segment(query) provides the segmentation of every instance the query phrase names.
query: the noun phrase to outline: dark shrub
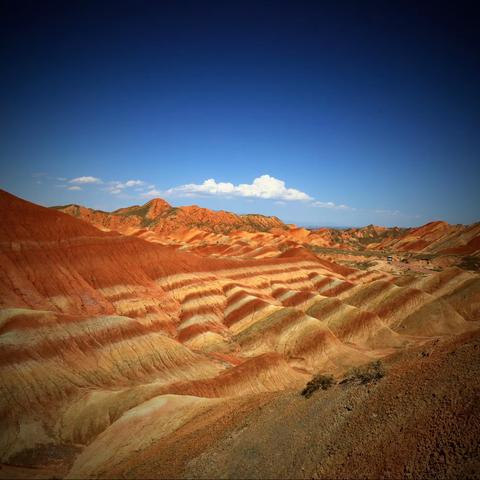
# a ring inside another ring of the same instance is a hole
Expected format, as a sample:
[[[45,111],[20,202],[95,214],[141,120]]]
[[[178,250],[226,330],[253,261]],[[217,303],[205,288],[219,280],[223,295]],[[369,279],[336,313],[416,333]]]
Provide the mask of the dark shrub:
[[[463,257],[461,262],[458,266],[463,269],[468,270],[476,271],[480,271],[480,259],[472,256],[467,256]]]
[[[326,390],[333,386],[336,383],[332,375],[315,375],[307,384],[305,388],[302,390],[301,394],[307,398],[309,398],[313,393],[319,389]]]
[[[367,365],[362,366],[353,368],[349,373],[345,381],[349,382],[354,381],[358,381],[362,384],[367,384],[372,382],[376,382],[385,376],[385,370],[382,361],[378,360]]]

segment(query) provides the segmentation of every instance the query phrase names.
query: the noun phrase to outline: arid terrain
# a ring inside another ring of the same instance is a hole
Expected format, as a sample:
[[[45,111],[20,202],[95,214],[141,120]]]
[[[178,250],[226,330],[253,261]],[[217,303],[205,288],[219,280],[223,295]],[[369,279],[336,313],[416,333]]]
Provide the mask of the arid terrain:
[[[109,213],[76,205],[57,206],[53,208],[86,221],[102,230],[110,230],[129,235],[133,235],[149,241],[177,247],[202,255],[214,257],[262,258],[275,257],[293,247],[303,247],[311,250],[321,257],[330,259],[365,270],[376,269],[396,273],[420,272],[428,273],[445,267],[459,265],[468,270],[480,270],[480,222],[470,225],[450,225],[446,222],[436,221],[417,228],[389,228],[371,225],[366,227],[341,229],[330,228],[308,229],[284,223],[278,218],[259,215],[238,215],[224,211],[214,211],[196,206],[173,207],[163,199],[154,199],[143,205],[124,208]],[[393,257],[390,265],[385,265],[388,254]]]
[[[433,222],[418,228],[395,228],[307,229],[285,224],[275,217],[217,212],[198,207],[173,207],[161,199],[108,213],[76,205],[44,208],[0,190],[0,418],[0,478],[480,478],[480,223],[467,226]],[[331,380],[307,396],[301,394],[307,383],[320,374]]]

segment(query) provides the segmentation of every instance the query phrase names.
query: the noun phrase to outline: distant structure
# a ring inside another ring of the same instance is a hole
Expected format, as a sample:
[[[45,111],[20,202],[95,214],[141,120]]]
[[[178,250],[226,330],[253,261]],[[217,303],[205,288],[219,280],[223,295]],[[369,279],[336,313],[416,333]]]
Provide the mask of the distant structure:
[[[393,259],[393,256],[389,255],[388,257],[387,255],[387,261],[388,263],[392,263]]]

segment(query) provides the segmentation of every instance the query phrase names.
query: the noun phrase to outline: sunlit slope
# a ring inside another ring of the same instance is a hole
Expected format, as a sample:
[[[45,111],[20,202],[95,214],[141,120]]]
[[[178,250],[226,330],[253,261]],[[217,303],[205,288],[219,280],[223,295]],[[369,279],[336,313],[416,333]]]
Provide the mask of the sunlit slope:
[[[215,211],[195,206],[173,207],[163,199],[156,198],[143,205],[124,208],[111,212],[105,212],[76,205],[59,206],[55,209],[86,221],[103,230],[112,230],[141,237],[149,241],[185,248],[203,255],[246,258],[262,258],[275,257],[285,250],[294,246],[308,245],[316,247],[345,249],[351,251],[387,251],[401,254],[407,252],[441,255],[478,256],[480,252],[480,224],[464,225],[453,225],[440,221],[431,222],[417,228],[389,228],[371,225],[365,227],[341,229],[329,228],[308,229],[284,224],[278,218],[252,214],[240,215],[224,211]]]

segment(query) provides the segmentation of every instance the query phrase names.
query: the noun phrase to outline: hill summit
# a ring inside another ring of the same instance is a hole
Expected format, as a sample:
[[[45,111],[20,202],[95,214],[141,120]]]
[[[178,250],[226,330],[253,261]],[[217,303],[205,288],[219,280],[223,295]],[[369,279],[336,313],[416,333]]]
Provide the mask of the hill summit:
[[[199,228],[205,231],[216,233],[228,233],[239,230],[248,232],[267,231],[273,228],[286,228],[285,224],[277,217],[254,214],[241,215],[221,210],[216,211],[194,205],[179,207],[173,207],[166,201],[160,198],[155,198],[142,205],[137,205],[116,210],[112,212],[107,212],[88,208],[73,204],[53,207],[55,209],[89,222],[101,229],[115,230],[125,233],[130,233],[132,229],[146,228],[158,233],[170,233],[177,230],[187,228]]]

